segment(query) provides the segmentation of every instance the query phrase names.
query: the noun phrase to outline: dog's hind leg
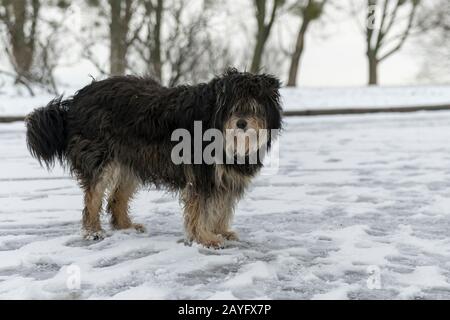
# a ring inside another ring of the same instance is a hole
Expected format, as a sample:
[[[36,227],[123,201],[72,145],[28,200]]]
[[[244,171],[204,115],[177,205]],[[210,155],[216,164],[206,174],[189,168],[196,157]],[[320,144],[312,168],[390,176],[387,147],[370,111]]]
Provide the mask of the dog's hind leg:
[[[86,188],[84,197],[85,207],[83,213],[82,221],[84,232],[84,237],[89,240],[99,240],[104,237],[104,233],[101,227],[100,214],[101,209],[102,205],[102,201],[106,187],[105,183],[102,181],[93,186]]]
[[[145,227],[140,224],[134,224],[128,214],[129,208],[129,203],[133,196],[136,191],[139,184],[136,178],[122,170],[118,181],[115,187],[111,192],[110,197],[108,201],[107,211],[111,213],[111,223],[113,228],[117,230],[128,229],[134,228],[139,232],[145,232]]]
[[[98,240],[104,238],[104,233],[101,226],[100,214],[102,209],[103,200],[106,190],[113,188],[117,184],[119,172],[117,166],[113,164],[108,165],[103,167],[100,174],[95,178],[88,179],[82,178],[81,183],[85,192],[84,200],[85,204],[85,207],[83,211],[83,219],[82,219],[85,238],[89,240]]]

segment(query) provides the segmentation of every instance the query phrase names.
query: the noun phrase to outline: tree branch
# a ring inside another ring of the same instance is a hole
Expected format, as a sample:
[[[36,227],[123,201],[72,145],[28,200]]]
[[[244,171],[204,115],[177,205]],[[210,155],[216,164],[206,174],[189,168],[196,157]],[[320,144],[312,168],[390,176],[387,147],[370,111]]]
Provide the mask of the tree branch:
[[[381,57],[380,57],[379,61],[383,61],[384,60],[402,48],[402,47],[406,41],[406,40],[410,34],[413,24],[417,9],[418,6],[416,2],[413,2],[413,6],[410,13],[408,24],[399,42],[396,46]]]
[[[375,50],[377,51],[381,45],[381,43],[385,35],[385,33],[383,32],[387,15],[388,3],[389,0],[385,0],[383,5],[382,12],[382,16],[379,29],[378,32],[378,34],[376,42],[376,48]]]

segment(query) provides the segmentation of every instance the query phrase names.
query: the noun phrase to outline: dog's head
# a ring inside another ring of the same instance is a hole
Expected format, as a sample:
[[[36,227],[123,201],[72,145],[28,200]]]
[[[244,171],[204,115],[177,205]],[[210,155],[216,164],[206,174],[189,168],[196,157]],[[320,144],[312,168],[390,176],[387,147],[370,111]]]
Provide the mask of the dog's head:
[[[228,156],[245,156],[256,152],[263,146],[270,148],[271,141],[276,137],[273,130],[280,130],[282,125],[280,99],[279,89],[281,85],[279,80],[273,76],[266,74],[253,74],[245,72],[239,72],[235,69],[229,69],[221,76],[214,80],[217,97],[216,98],[216,111],[214,117],[214,126],[223,132],[225,139],[225,151]]]

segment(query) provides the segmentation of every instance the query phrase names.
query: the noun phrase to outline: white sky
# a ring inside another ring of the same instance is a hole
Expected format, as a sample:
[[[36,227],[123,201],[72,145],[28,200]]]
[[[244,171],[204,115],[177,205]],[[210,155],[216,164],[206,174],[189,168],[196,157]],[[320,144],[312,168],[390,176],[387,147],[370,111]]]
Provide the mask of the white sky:
[[[337,24],[335,33],[325,39],[319,38],[315,32],[309,33],[301,66],[302,70],[299,80],[299,85],[316,86],[342,86],[365,85],[368,77],[365,40],[359,31],[356,23],[349,18]],[[379,75],[380,84],[385,85],[396,85],[413,84],[418,82],[417,76],[421,67],[421,59],[415,58],[412,54],[412,45],[407,45],[403,49],[380,64]]]
[[[365,40],[358,24],[358,20],[351,16],[348,9],[349,0],[336,0],[334,2],[346,7],[337,11],[332,7],[328,11],[327,18],[312,24],[308,32],[305,49],[302,60],[298,85],[303,86],[319,86],[323,87],[346,86],[366,86],[368,77]],[[228,0],[234,4],[228,6],[222,16],[219,16],[213,24],[218,34],[222,37],[228,38],[233,44],[237,56],[242,57],[244,50],[252,50],[251,45],[256,24],[251,0],[236,1]],[[400,51],[381,63],[379,67],[379,84],[389,86],[423,84],[428,84],[426,80],[419,78],[419,74],[422,69],[424,57],[418,53],[421,49],[416,47],[418,42],[411,37]],[[267,47],[284,50],[290,50],[295,40],[300,19],[283,13],[272,31]],[[274,61],[266,61],[264,65],[266,71],[277,73],[286,83],[289,60],[287,57],[282,65]],[[367,0],[352,0],[358,5],[364,5]],[[392,30],[396,33],[402,30],[402,23]],[[361,11],[360,21],[364,20],[365,11]]]
[[[321,20],[310,25],[306,40],[306,45],[301,64],[298,85],[303,86],[362,86],[367,84],[368,74],[365,39],[356,18],[351,16],[348,10],[341,9],[340,11],[329,10],[327,16]],[[406,85],[417,84],[421,82],[418,75],[422,67],[423,57],[415,54],[417,42],[411,38],[400,51],[381,63],[379,67],[379,81],[381,85]],[[295,39],[300,19],[296,18],[283,17],[280,24],[284,26],[273,33],[271,41],[278,43],[286,43],[281,47],[289,48],[285,39]],[[403,30],[400,24],[392,31],[396,33]],[[360,22],[364,21],[365,12],[361,11]],[[348,0],[337,1],[342,5],[348,5]],[[358,4],[363,5],[366,0],[354,0]]]

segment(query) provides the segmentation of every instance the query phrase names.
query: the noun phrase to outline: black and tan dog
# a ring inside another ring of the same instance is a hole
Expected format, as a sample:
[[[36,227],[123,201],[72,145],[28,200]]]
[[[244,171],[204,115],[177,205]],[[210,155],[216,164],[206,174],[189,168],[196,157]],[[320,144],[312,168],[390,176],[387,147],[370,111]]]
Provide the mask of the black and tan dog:
[[[243,73],[231,69],[207,83],[192,86],[164,87],[152,79],[129,76],[114,77],[88,85],[66,100],[59,98],[52,101],[45,107],[35,110],[26,119],[28,147],[32,155],[50,168],[56,160],[69,168],[84,190],[83,227],[87,238],[96,239],[103,236],[100,220],[103,199],[108,190],[107,211],[112,214],[111,222],[114,229],[134,228],[139,231],[145,230],[142,225],[132,223],[128,213],[129,201],[140,186],[151,185],[180,194],[184,206],[185,226],[188,239],[207,246],[220,247],[225,239],[237,239],[236,234],[229,229],[234,207],[243,194],[250,181],[262,167],[261,158],[254,164],[221,163],[174,164],[171,158],[171,152],[176,142],[170,140],[174,130],[182,128],[194,133],[194,121],[201,121],[203,130],[214,128],[223,131],[234,128],[259,130],[264,129],[281,129],[281,111],[279,95],[280,82],[274,76]],[[270,132],[265,142],[269,147],[274,137]]]

